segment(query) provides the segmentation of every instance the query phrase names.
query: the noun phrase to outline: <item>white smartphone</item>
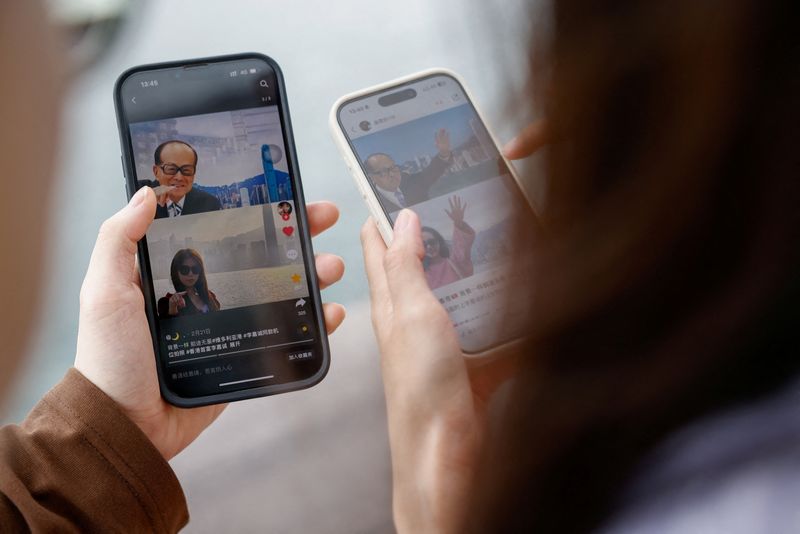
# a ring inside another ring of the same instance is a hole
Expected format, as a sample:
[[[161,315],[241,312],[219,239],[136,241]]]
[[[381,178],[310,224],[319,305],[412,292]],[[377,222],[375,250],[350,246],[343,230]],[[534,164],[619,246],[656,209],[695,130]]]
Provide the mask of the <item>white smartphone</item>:
[[[393,223],[401,208],[411,208],[420,216],[425,254],[423,263],[428,284],[448,312],[458,333],[462,349],[470,355],[482,355],[521,336],[525,303],[513,298],[513,290],[521,281],[520,259],[525,251],[518,250],[516,235],[522,224],[535,220],[535,215],[511,165],[506,161],[464,84],[455,73],[444,69],[431,69],[343,96],[332,106],[330,124],[334,139],[387,245],[391,244]]]

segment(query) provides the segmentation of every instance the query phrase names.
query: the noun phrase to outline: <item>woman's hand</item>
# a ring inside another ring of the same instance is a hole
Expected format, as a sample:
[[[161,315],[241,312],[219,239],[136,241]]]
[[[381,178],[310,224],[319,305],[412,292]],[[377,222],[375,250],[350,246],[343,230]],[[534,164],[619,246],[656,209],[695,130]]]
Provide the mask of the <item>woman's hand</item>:
[[[185,299],[183,298],[187,291],[181,291],[183,292],[178,292],[170,296],[169,303],[168,314],[173,316],[178,315],[180,309],[183,309],[186,305]]]
[[[363,226],[361,235],[372,305],[372,321],[380,351],[387,406],[393,474],[393,504],[395,524],[399,532],[459,532],[468,512],[464,508],[468,502],[487,430],[487,405],[496,389],[516,371],[516,359],[506,354],[497,355],[486,363],[468,365],[460,347],[457,334],[446,311],[428,287],[421,260],[424,254],[419,218],[408,209],[401,211],[395,223],[393,244],[387,249],[372,219]],[[548,125],[542,120],[530,125],[505,147],[504,154],[512,160],[527,157],[549,141]],[[456,197],[451,199],[448,214],[455,224],[463,222],[466,206]]]
[[[508,159],[515,160],[524,158],[531,155],[546,144],[550,142],[550,134],[547,119],[540,119],[532,123],[522,130],[519,135],[507,143],[503,149],[503,153]]]
[[[457,334],[446,311],[428,287],[421,260],[424,253],[419,219],[412,211],[405,209],[399,214],[394,226],[394,241],[388,250],[371,218],[364,226],[361,235],[372,306],[372,321],[380,351],[387,406],[393,473],[393,504],[395,524],[399,532],[458,532],[472,485],[486,430],[486,406],[490,396],[508,375],[511,361],[503,356],[480,368],[469,369],[460,347]]]
[[[452,153],[451,149],[449,132],[446,129],[442,128],[435,132],[435,143],[438,153],[438,155],[441,159],[446,160],[450,159]]]
[[[464,225],[464,219],[466,207],[466,203],[462,204],[461,197],[454,195],[448,199],[450,208],[450,210],[444,210],[448,216],[453,222],[456,227],[462,228]]]
[[[166,403],[160,396],[151,336],[149,330],[135,257],[138,242],[144,235],[154,218],[157,200],[151,188],[145,187],[137,192],[126,207],[104,222],[101,228],[81,291],[80,319],[75,367],[87,378],[119,404],[123,410],[144,432],[167,461],[194,440],[225,409],[223,404],[192,409],[181,409]],[[308,205],[309,226],[313,236],[334,225],[338,217],[338,209],[331,203],[321,202]],[[341,258],[328,254],[317,254],[316,266],[321,286],[327,286],[341,279],[344,268]],[[344,319],[344,308],[338,304],[325,304],[323,308],[328,331],[333,332]]]

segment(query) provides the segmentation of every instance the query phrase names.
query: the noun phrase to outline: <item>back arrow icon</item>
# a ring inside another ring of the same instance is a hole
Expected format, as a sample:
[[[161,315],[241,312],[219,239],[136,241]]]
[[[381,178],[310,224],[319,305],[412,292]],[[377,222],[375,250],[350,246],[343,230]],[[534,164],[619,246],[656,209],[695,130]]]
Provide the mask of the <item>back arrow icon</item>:
[[[131,100],[133,104],[136,104],[136,97],[132,97]]]

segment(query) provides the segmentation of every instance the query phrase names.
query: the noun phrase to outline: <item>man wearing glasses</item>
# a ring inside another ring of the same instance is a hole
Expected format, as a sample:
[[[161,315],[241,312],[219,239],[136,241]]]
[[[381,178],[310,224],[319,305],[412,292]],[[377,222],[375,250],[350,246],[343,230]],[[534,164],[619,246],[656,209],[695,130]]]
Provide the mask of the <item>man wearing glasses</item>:
[[[404,173],[391,156],[384,153],[376,153],[369,156],[365,161],[365,167],[369,177],[374,185],[385,208],[389,212],[397,211],[405,207],[409,207],[429,199],[429,191],[432,186],[445,172],[452,163],[452,156],[449,133],[444,129],[439,129],[435,135],[435,143],[438,153],[426,168],[415,174]]]
[[[192,146],[185,142],[177,140],[170,140],[159,145],[155,150],[153,170],[156,181],[144,185],[151,185],[155,189],[158,201],[156,213],[156,218],[176,217],[186,215],[221,210],[221,202],[214,196],[198,189],[193,189],[194,178],[196,171],[198,158],[197,153]]]

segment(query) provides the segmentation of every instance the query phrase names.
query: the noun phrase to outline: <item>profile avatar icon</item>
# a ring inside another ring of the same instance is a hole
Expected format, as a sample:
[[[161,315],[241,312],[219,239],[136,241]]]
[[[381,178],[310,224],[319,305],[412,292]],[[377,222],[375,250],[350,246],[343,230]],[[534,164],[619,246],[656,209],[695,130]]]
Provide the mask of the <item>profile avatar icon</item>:
[[[283,201],[277,204],[277,208],[278,212],[283,220],[286,221],[290,219],[290,216],[293,210],[292,206],[289,202]]]

